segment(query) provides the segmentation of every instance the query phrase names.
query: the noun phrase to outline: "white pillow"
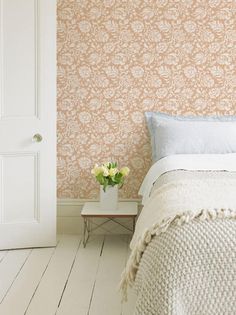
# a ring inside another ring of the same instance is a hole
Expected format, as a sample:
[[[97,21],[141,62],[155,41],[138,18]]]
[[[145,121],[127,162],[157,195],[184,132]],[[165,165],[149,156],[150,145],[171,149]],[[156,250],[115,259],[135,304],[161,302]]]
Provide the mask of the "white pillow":
[[[146,113],[145,112],[151,137],[153,160],[154,162],[164,157],[175,154],[215,154],[236,153],[236,121],[234,116],[208,117],[196,117],[196,119],[193,117],[186,117],[186,119],[182,116],[170,116],[157,113]]]

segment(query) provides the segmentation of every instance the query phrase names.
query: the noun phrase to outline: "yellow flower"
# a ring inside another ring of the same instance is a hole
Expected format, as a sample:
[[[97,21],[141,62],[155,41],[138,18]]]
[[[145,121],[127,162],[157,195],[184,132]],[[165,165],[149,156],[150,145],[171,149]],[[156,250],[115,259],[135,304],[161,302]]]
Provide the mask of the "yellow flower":
[[[95,177],[102,173],[103,173],[103,168],[98,166],[98,164],[95,164],[94,168],[91,170],[91,172]]]
[[[116,175],[118,171],[117,168],[111,168],[109,171],[109,175],[112,177]]]
[[[130,171],[131,170],[127,167],[123,167],[122,169],[121,167],[120,173],[124,176],[128,176],[128,175]]]
[[[103,165],[101,168],[103,173],[103,176],[106,176],[104,177],[109,176],[109,171],[107,167]]]

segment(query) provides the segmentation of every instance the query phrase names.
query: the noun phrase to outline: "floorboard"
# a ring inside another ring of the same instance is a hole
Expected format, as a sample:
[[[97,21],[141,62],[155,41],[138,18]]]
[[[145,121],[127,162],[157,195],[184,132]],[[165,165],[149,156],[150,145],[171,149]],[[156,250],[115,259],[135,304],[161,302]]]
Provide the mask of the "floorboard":
[[[120,277],[121,273],[124,268],[126,260],[127,254],[127,236],[123,236],[119,235],[118,236],[112,235],[114,236],[105,236],[105,241],[103,249],[101,256],[100,263],[97,275],[92,299],[89,311],[89,315],[96,315],[100,314],[107,315],[121,315],[122,309],[121,300],[121,296],[118,290],[118,285],[120,281]]]
[[[31,252],[31,250],[29,249],[25,249],[23,250],[13,250],[9,251],[0,264],[0,302],[1,304],[10,289],[13,283],[18,275]]]
[[[60,239],[54,254],[44,275],[40,283],[26,312],[26,315],[51,315],[55,314],[62,295],[76,255],[78,249],[80,245],[80,239],[78,239],[78,236],[71,236],[67,235],[62,237]]]
[[[130,253],[129,248],[130,236],[126,235],[95,235],[91,236],[85,249],[83,247],[80,236],[76,235],[63,235],[58,237],[58,242],[55,248],[28,249],[4,251],[0,253],[0,315],[133,315],[135,300],[135,295],[131,292],[127,303],[121,304],[121,295],[117,288],[120,281],[120,276]]]
[[[98,235],[97,234],[96,238],[92,238],[87,244],[86,248],[80,247],[76,257],[72,272],[68,280],[67,286],[62,299],[60,305],[56,314],[59,315],[78,315],[78,309],[80,315],[87,315],[89,310],[90,303],[92,296],[94,284],[96,280],[96,276],[98,271],[100,258],[100,254],[102,249],[104,240],[104,236]]]
[[[0,264],[6,255],[7,255],[8,251],[0,251]]]
[[[24,314],[39,283],[55,249],[53,248],[46,248],[44,249],[34,249],[27,260],[18,276],[12,285],[11,289],[3,301],[0,305],[0,314],[9,315],[15,315]]]

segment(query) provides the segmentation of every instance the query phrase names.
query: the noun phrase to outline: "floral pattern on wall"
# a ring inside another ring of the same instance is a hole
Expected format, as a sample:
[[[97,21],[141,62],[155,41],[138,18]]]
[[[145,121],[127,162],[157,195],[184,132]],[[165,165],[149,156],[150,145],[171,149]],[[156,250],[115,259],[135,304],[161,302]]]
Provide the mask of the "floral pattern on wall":
[[[127,165],[131,170],[129,179],[120,192],[123,198],[136,198],[142,180],[151,164],[150,140],[144,118],[144,112],[154,110],[180,115],[236,114],[236,2],[231,0],[95,0],[58,0],[58,198],[93,198],[98,196],[98,186],[90,172],[92,165],[110,160],[118,161],[120,166]]]

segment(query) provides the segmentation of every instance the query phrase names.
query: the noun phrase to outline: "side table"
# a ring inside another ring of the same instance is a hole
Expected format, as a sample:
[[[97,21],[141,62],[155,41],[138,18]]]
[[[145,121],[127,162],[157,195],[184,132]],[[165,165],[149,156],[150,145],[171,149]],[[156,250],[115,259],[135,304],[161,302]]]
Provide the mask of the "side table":
[[[106,211],[100,208],[100,203],[98,202],[86,202],[83,207],[82,212],[81,210],[81,215],[84,221],[83,240],[83,245],[85,248],[90,235],[95,229],[92,229],[90,219],[93,218],[106,218],[108,219],[96,227],[96,230],[99,226],[100,227],[110,221],[112,221],[120,225],[133,233],[135,228],[135,222],[138,212],[138,206],[137,202],[119,202],[118,204],[118,208],[114,211]],[[129,228],[124,225],[116,220],[118,218],[132,218],[133,222],[132,229]]]

